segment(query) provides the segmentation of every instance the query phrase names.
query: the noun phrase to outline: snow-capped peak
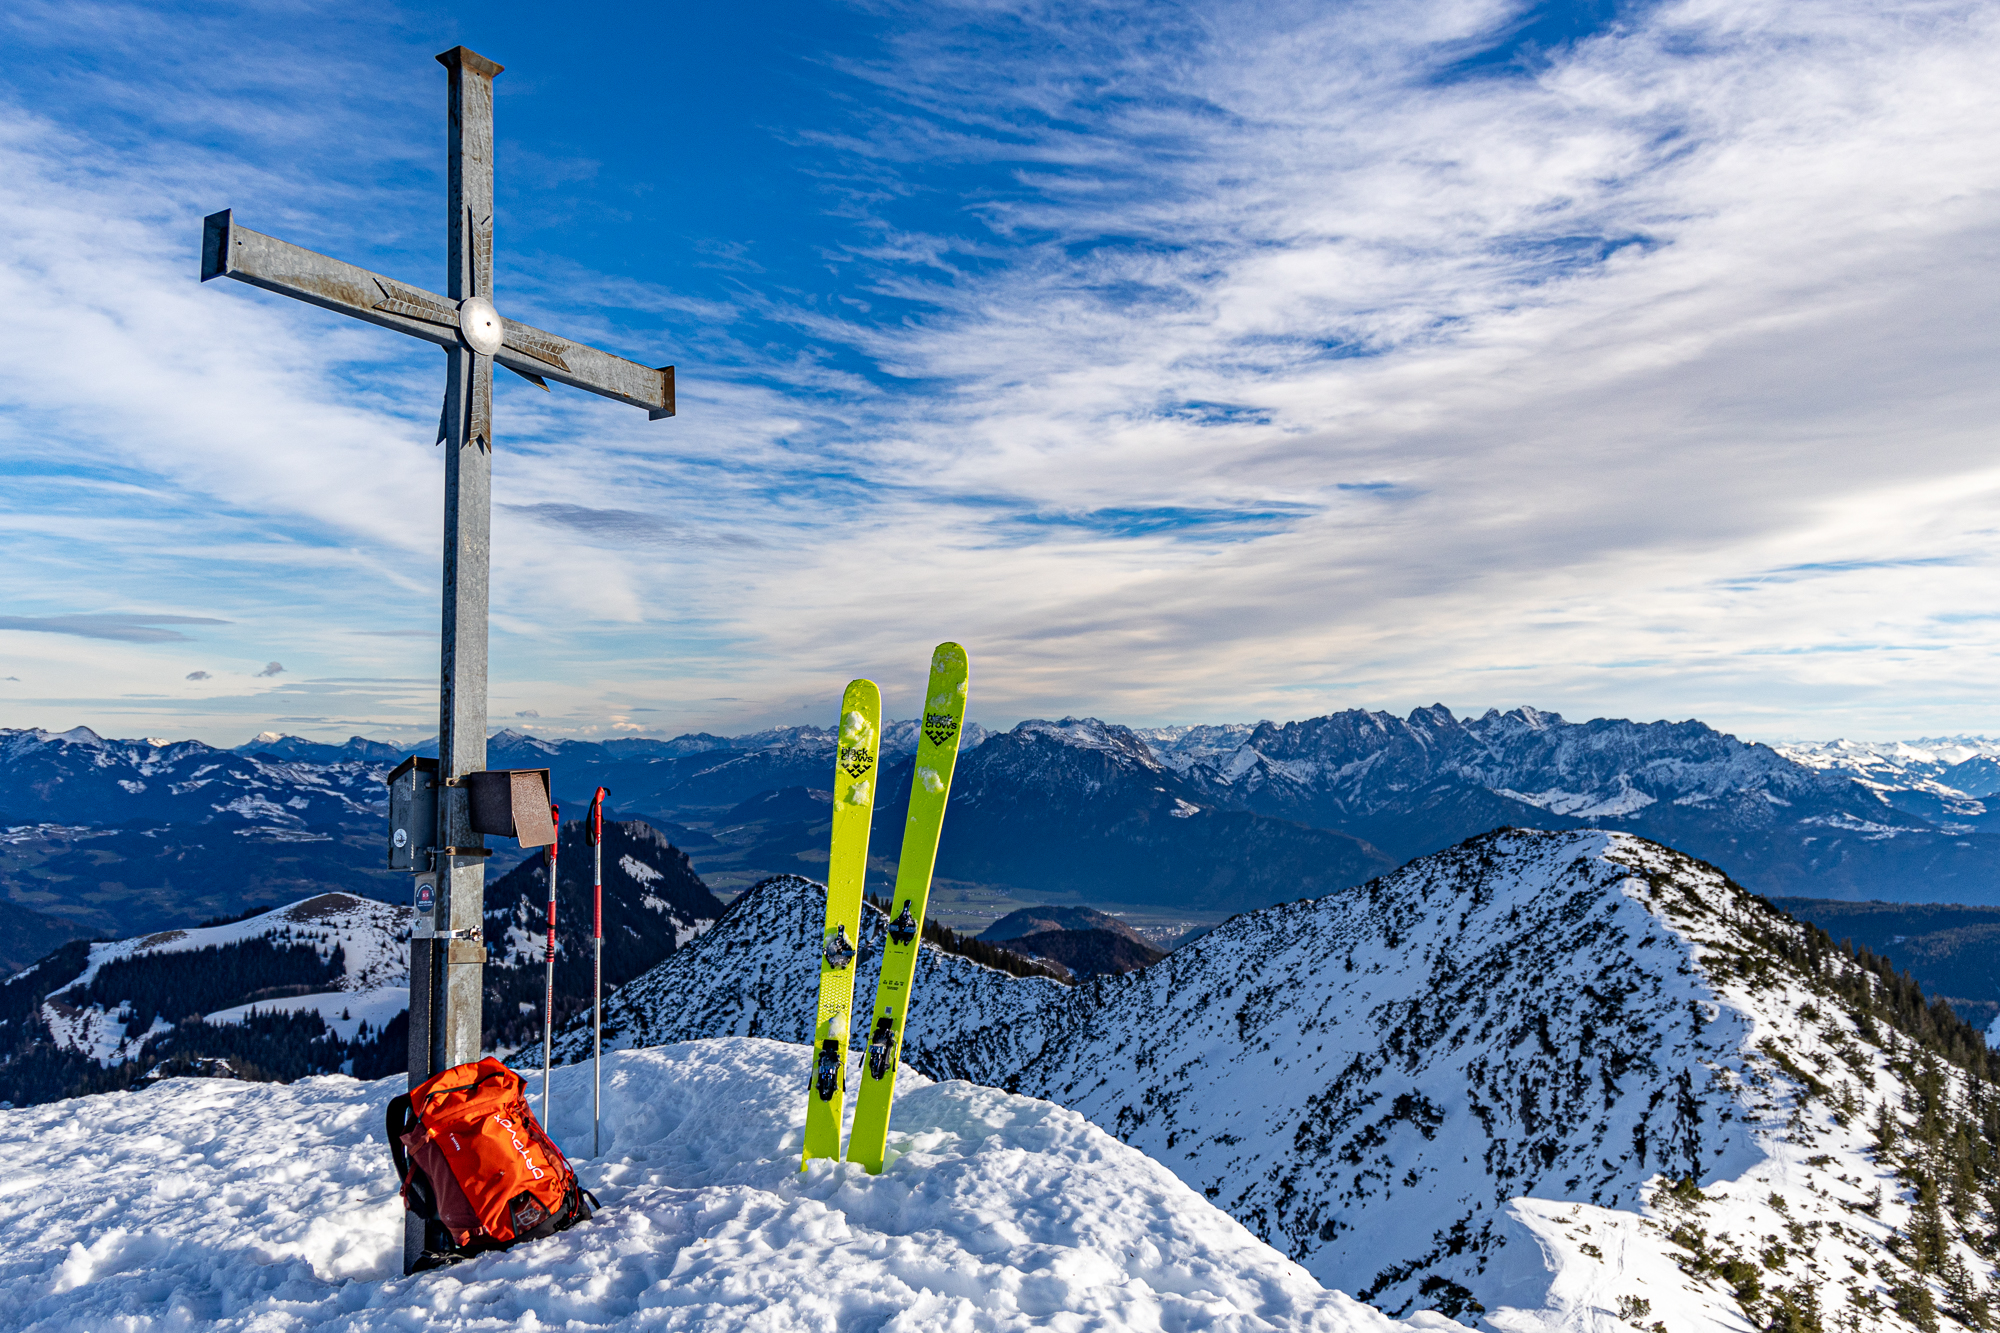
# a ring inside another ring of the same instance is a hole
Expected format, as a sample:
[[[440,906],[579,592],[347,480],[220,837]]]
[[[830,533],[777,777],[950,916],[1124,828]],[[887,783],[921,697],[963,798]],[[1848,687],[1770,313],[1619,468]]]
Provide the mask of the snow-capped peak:
[[[1011,734],[1021,737],[1044,737],[1071,748],[1098,751],[1122,757],[1148,768],[1161,767],[1150,746],[1130,728],[1093,718],[1064,717],[1058,721],[1031,719],[1018,723]]]

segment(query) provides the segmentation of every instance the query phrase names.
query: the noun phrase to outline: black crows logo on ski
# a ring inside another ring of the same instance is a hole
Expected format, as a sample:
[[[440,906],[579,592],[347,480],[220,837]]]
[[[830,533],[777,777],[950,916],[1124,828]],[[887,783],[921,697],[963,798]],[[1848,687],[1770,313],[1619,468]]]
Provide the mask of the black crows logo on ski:
[[[923,732],[933,745],[941,747],[945,745],[957,734],[960,721],[950,713],[926,713],[923,722]]]
[[[858,779],[867,773],[875,764],[875,759],[866,746],[860,745],[842,745],[839,749],[839,763],[851,778]]]

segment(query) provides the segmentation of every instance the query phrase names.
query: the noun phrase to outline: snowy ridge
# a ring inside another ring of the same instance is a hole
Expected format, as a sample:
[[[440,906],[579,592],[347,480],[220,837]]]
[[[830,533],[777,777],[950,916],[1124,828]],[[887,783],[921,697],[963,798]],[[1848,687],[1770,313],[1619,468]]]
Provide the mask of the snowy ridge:
[[[1177,772],[1183,771],[1195,763],[1206,762],[1218,765],[1241,748],[1259,724],[1222,724],[1218,725],[1181,725],[1133,729],[1133,733],[1147,744],[1158,763]]]
[[[83,1053],[107,1066],[134,1057],[147,1039],[172,1027],[161,1018],[148,1032],[127,1037],[124,1010],[71,1004],[64,994],[72,987],[89,985],[104,964],[113,960],[191,951],[264,938],[280,944],[310,944],[323,959],[330,959],[336,948],[342,950],[344,967],[338,991],[321,994],[282,997],[230,1008],[205,1016],[209,1022],[239,1021],[251,1011],[319,1012],[346,1040],[364,1020],[378,1029],[408,1006],[409,908],[332,892],[296,902],[237,922],[211,927],[165,931],[121,941],[92,944],[84,971],[52,990],[41,1011],[55,1043]]]
[[[400,1278],[402,1212],[382,1137],[383,1108],[403,1082],[321,1077],[286,1086],[197,1079],[0,1115],[0,1145],[65,1187],[0,1193],[0,1302],[18,1333],[91,1333],[198,1328],[215,1333],[400,1333],[411,1328],[607,1330],[636,1328],[773,1331],[877,1328],[1214,1330],[1218,1333],[1382,1333],[1454,1327],[1434,1315],[1402,1324],[1318,1284],[1165,1171],[1068,1110],[995,1090],[903,1073],[884,1174],[832,1162],[801,1174],[805,1048],[740,1037],[611,1055],[607,1061],[604,1156],[590,1160],[588,1069],[558,1071],[552,1130],[605,1210],[561,1235],[413,1278]]]
[[[1905,1328],[1890,1307],[1918,1286],[1949,1307],[1937,1262],[1919,1276],[1889,1242],[1919,1225],[1918,1200],[1869,1136],[1883,1115],[1909,1128],[1925,1104],[1968,1116],[1981,1104],[1967,1078],[1856,1011],[1828,981],[1859,974],[1842,956],[1819,959],[1817,974],[1786,956],[1808,933],[1699,862],[1627,834],[1499,832],[1419,861],[1352,891],[1244,914],[1144,971],[1064,990],[1000,977],[981,985],[971,964],[926,950],[905,1060],[933,1076],[960,1076],[1063,1103],[1156,1159],[1320,1279],[1400,1315],[1429,1307],[1486,1328],[1613,1330],[1615,1310],[1651,1309],[1674,1332],[1762,1328],[1788,1301],[1813,1304],[1830,1328],[1850,1310],[1869,1327]],[[822,898],[802,880],[712,934],[622,994],[622,1043],[719,1024],[803,1041]],[[1976,1285],[1993,1282],[1977,1211],[1944,1224],[1946,1253]],[[1699,1198],[1664,1191],[1683,1176],[1699,1183]]]
[[[604,1019],[605,1049],[628,1049],[714,1036],[758,1036],[799,1043],[811,1042],[819,966],[816,948],[825,915],[825,886],[798,875],[767,879],[741,896],[703,936],[607,998]],[[991,1029],[992,1054],[981,1048],[980,1059],[1019,1057],[1039,1048],[1043,1035],[1033,1016],[1067,997],[1067,987],[1043,977],[1019,978],[945,952],[927,942],[920,947],[915,985],[923,1000],[913,1008],[906,1030],[902,1060],[928,1073],[949,1078],[959,1062],[973,1059],[967,1034]],[[879,909],[864,901],[858,945],[854,1031],[865,1027],[879,972],[888,919]],[[587,1013],[557,1035],[556,1057],[567,1062],[588,1058],[591,1037]],[[952,1043],[949,1057],[939,1048]]]

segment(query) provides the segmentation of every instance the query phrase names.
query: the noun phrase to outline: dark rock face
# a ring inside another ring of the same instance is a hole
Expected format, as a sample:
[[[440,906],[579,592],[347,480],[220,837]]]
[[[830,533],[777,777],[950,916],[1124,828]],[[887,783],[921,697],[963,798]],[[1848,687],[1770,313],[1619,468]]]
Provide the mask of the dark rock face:
[[[710,927],[725,911],[678,849],[660,831],[641,821],[606,821],[603,848],[604,985],[606,993],[658,965]],[[486,1042],[496,1045],[540,1044],[545,986],[547,879],[542,857],[536,854],[486,889],[485,931],[488,947],[485,1014]],[[583,820],[565,822],[558,847],[556,1022],[559,1027],[590,1008],[592,989],[593,849],[585,844]]]
[[[1008,947],[1032,956],[1057,961],[1079,978],[1132,972],[1157,962],[1166,956],[1164,952],[1125,932],[1102,929],[1063,929],[1040,932],[1008,940]]]
[[[1016,910],[997,921],[977,937],[985,942],[1002,942],[1051,931],[1088,930],[1107,930],[1143,943],[1143,938],[1117,917],[1088,907],[1044,905]]]

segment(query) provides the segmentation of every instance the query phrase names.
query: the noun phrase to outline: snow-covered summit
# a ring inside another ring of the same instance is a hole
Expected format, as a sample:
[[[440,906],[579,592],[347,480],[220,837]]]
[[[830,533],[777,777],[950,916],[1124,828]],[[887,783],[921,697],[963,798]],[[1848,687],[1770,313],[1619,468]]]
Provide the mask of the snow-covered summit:
[[[1487,1328],[1612,1330],[1611,1311],[1651,1308],[1677,1333],[1762,1328],[1792,1302],[1898,1329],[1897,1301],[1953,1306],[1945,1269],[1990,1281],[1978,1205],[1935,1222],[1914,1191],[1948,1167],[1928,1126],[1955,1125],[1979,1136],[1975,1083],[1895,1027],[1893,993],[1815,935],[1700,863],[1625,833],[1502,831],[1419,861],[1348,892],[1244,914],[1144,971],[1063,989],[998,977],[982,991],[961,990],[960,961],[941,956],[919,977],[905,1059],[922,1070],[1025,1091],[1071,1107],[1155,1158],[1327,1284],[1364,1295],[1392,1313],[1434,1308]],[[799,1039],[810,1016],[812,951],[821,918],[817,886],[801,885],[712,934],[627,991],[624,1034],[687,1032],[749,1012],[761,1032]],[[1917,1231],[1939,1238],[1923,1260],[1906,1240]],[[1902,1148],[1877,1151],[1884,1116]],[[2000,1184],[1989,1149],[1982,1178]]]
[[[553,1132],[605,1207],[595,1218],[555,1237],[410,1278],[400,1277],[402,1215],[382,1134],[384,1105],[404,1084],[324,1077],[286,1086],[181,1078],[141,1091],[0,1113],[0,1149],[63,1187],[0,1192],[0,1307],[18,1333],[148,1333],[198,1327],[211,1333],[388,1333],[411,1329],[721,1330],[952,1329],[1214,1330],[1218,1333],[1393,1333],[1454,1328],[1435,1315],[1402,1323],[1326,1289],[1154,1163],[1062,1107],[986,1088],[903,1073],[884,1174],[831,1162],[800,1173],[807,1048],[741,1037],[615,1054],[606,1061],[604,1155],[590,1159],[588,1067],[557,1072]]]
[[[1145,741],[1161,764],[1178,772],[1197,762],[1218,762],[1237,750],[1261,724],[1180,725],[1133,729],[1135,734]]]
[[[40,1014],[53,1043],[111,1066],[136,1056],[147,1041],[171,1030],[183,1015],[169,1008],[151,1023],[134,1031],[131,1004],[110,1004],[87,993],[106,965],[224,948],[256,941],[282,948],[308,948],[329,964],[338,952],[342,969],[322,989],[274,988],[283,991],[196,1015],[210,1023],[241,1022],[251,1011],[315,1013],[328,1020],[343,1039],[353,1037],[363,1021],[378,1029],[407,1007],[410,909],[341,893],[327,893],[219,926],[169,930],[123,940],[90,944],[81,971],[51,987]]]

